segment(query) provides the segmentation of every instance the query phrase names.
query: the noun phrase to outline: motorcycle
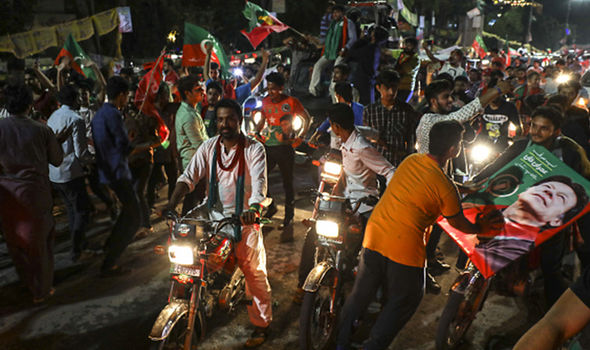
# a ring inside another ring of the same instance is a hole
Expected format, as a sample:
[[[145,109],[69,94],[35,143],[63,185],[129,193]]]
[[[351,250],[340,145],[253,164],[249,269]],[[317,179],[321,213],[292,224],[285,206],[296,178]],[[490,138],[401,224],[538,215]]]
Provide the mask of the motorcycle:
[[[475,319],[478,312],[482,310],[489,293],[492,290],[501,295],[508,296],[527,296],[534,281],[531,272],[540,267],[539,250],[535,249],[530,253],[514,261],[496,274],[486,279],[471,261],[456,279],[450,289],[449,297],[438,324],[435,342],[436,350],[447,350],[457,348],[469,328]],[[568,232],[569,248],[573,247],[577,229],[577,224],[573,224]]]
[[[172,220],[167,254],[171,263],[170,271],[171,281],[168,303],[160,313],[153,326],[149,336],[153,349],[182,349],[187,350],[192,349],[204,338],[206,330],[206,318],[211,317],[215,308],[217,308],[230,314],[245,296],[245,277],[237,265],[237,260],[234,254],[233,242],[223,229],[227,227],[231,228],[241,224],[239,218],[235,216],[225,218],[221,220],[212,220],[188,217],[205,204],[190,211],[186,216],[180,218],[172,213],[167,214],[168,219]],[[156,253],[164,254],[165,250],[163,246],[157,246]]]
[[[305,224],[310,228],[307,234],[315,239],[314,267],[308,275],[303,286],[304,294],[300,317],[300,348],[305,349],[327,349],[333,341],[339,311],[344,303],[344,285],[354,279],[355,268],[358,264],[358,256],[362,241],[362,225],[358,216],[354,215],[361,204],[376,205],[377,198],[371,196],[363,198],[352,209],[348,198],[328,194],[327,190],[338,182],[342,171],[342,166],[332,158],[324,163],[321,179],[311,219],[306,220]]]

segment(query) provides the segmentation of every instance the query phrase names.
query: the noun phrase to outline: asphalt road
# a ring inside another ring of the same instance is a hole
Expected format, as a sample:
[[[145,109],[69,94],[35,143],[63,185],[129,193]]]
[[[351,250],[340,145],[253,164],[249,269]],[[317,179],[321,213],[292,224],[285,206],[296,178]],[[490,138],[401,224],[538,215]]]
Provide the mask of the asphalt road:
[[[150,344],[147,337],[153,323],[162,307],[166,304],[169,286],[168,258],[153,253],[153,247],[158,244],[164,244],[167,238],[167,228],[153,215],[155,233],[146,238],[134,242],[125,251],[122,263],[132,268],[132,273],[124,277],[99,278],[100,256],[81,264],[74,264],[69,261],[67,233],[63,233],[56,246],[56,295],[45,304],[38,306],[32,304],[28,292],[19,282],[4,245],[0,245],[0,349],[148,349]],[[298,306],[290,301],[296,284],[299,256],[305,232],[301,220],[310,216],[310,197],[299,196],[297,200],[296,223],[293,228],[294,242],[280,243],[281,232],[277,228],[282,218],[282,209],[277,215],[277,220],[264,229],[269,276],[273,292],[273,306],[274,318],[269,339],[259,349],[298,349]],[[487,343],[498,341],[505,343],[508,349],[540,315],[542,310],[537,297],[521,298],[503,297],[491,294],[467,335],[466,342],[461,349],[485,349]],[[396,338],[390,349],[434,349],[434,339],[438,320],[446,302],[446,294],[457,273],[454,269],[439,278],[444,291],[439,295],[426,294],[417,312]],[[240,349],[251,331],[245,306],[230,314],[215,313],[208,321],[208,333],[200,349]],[[99,245],[104,239],[110,226],[110,220],[104,215],[97,217],[90,232],[91,240]],[[457,247],[444,235],[440,246],[449,263],[453,263]],[[297,171],[295,184],[298,192],[312,185],[305,171]],[[282,193],[280,178],[275,171],[270,180],[273,193]],[[64,213],[58,213],[58,229],[64,230]],[[278,196],[278,204],[282,203],[282,198]]]

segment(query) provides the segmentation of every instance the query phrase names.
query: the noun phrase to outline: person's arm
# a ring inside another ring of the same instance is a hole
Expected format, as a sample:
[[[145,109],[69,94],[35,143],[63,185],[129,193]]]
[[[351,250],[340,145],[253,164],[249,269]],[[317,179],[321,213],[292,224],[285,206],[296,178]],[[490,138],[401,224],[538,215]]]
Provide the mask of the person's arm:
[[[249,81],[250,85],[250,90],[253,91],[256,89],[262,80],[268,64],[270,57],[270,52],[266,50],[262,50],[262,62],[258,71],[256,75],[253,79]]]
[[[489,89],[486,93],[479,97],[479,101],[481,106],[485,108],[488,104],[497,98],[498,96],[506,94],[513,90],[512,86],[509,81],[502,80],[504,81],[499,81],[495,87]]]
[[[213,46],[210,42],[205,45],[206,51],[206,56],[204,64],[203,69],[204,80],[206,81],[210,79],[210,63]]]
[[[70,63],[71,61],[69,57],[64,55],[60,63],[57,67],[57,91],[59,91],[65,84],[65,79],[63,75],[63,71],[66,69],[71,69]]]
[[[208,168],[206,156],[208,151],[204,147],[200,147],[190,161],[184,171],[179,177],[172,195],[167,205],[165,205],[162,211],[170,210],[174,210],[186,195],[187,194],[193,191],[200,180],[205,177]]]
[[[430,50],[428,43],[425,41],[423,41],[422,47],[424,50],[426,54],[432,63],[435,63],[444,64],[444,61],[441,60],[434,56],[432,52]]]
[[[86,64],[88,66],[92,69],[96,76],[99,87],[99,91],[97,94],[97,105],[100,106],[104,102],[106,93],[106,80],[97,65],[94,61],[89,60]]]
[[[516,350],[526,350],[530,349],[541,350],[550,350],[557,349],[566,340],[570,338],[582,330],[590,321],[590,309],[570,288],[564,293],[547,313],[544,317],[522,336],[513,349]]]
[[[91,155],[88,149],[88,142],[86,136],[86,127],[83,118],[79,118],[74,121],[72,131],[73,143],[74,149],[74,153],[77,158],[84,163],[91,159]]]
[[[255,212],[257,216],[260,216],[263,208],[264,208],[267,196],[267,177],[266,156],[264,146],[257,142],[248,147],[247,164],[249,168],[249,172],[251,179],[251,183],[252,189],[250,198],[248,200],[249,210]],[[254,222],[247,222],[244,224],[250,224]]]
[[[351,20],[347,18],[348,23],[347,28],[347,42],[344,47],[346,52],[347,51],[351,49],[351,48],[357,40],[356,26],[353,24],[355,23]]]
[[[109,133],[113,136],[116,149],[122,154],[129,155],[133,149],[128,136],[122,119],[119,114],[112,113],[108,113],[108,115],[105,115],[105,125]]]
[[[391,163],[385,159],[381,153],[377,151],[374,147],[367,147],[362,149],[359,153],[360,153],[359,158],[365,166],[377,174],[385,177],[388,185],[392,178],[395,171],[395,167]]]
[[[504,223],[504,218],[501,212],[497,210],[478,215],[475,223],[471,223],[464,215],[462,211],[456,215],[446,218],[450,225],[464,233],[471,234],[480,234],[501,229]]]
[[[51,91],[55,93],[56,91],[56,87],[46,75],[39,69],[38,64],[35,63],[32,68],[36,76],[39,80],[41,84],[42,87]]]
[[[63,148],[59,145],[66,139],[61,136],[64,132],[67,132],[67,130],[61,132],[55,135],[52,130],[47,126],[48,131],[47,150],[47,157],[48,161],[51,165],[58,166],[62,163],[63,159]]]

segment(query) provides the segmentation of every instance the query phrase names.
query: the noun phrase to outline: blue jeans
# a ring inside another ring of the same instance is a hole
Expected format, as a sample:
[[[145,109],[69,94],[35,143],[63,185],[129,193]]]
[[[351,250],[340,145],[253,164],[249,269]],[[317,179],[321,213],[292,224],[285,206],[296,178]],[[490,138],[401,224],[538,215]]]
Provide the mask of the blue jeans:
[[[351,293],[347,299],[343,308],[339,326],[339,333],[337,337],[338,349],[350,349],[350,337],[353,332],[353,325],[363,314],[374,297],[379,287],[383,287],[384,297],[384,305],[363,346],[364,350],[386,349],[395,337],[415,312],[423,296],[424,288],[425,269],[399,264],[370,249],[362,248],[358,273]]]
[[[86,237],[86,229],[89,222],[90,205],[91,203],[86,188],[84,177],[79,178],[63,183],[53,183],[54,187],[63,199],[67,214],[72,243],[72,256],[75,260],[79,256],[82,250],[86,248],[87,244]]]

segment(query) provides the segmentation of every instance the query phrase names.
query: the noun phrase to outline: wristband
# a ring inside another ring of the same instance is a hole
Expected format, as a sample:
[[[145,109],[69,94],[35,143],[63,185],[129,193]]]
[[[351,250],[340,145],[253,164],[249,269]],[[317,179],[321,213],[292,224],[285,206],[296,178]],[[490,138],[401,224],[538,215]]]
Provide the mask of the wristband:
[[[495,86],[495,88],[499,93],[501,96],[503,94],[502,90],[497,86]]]

